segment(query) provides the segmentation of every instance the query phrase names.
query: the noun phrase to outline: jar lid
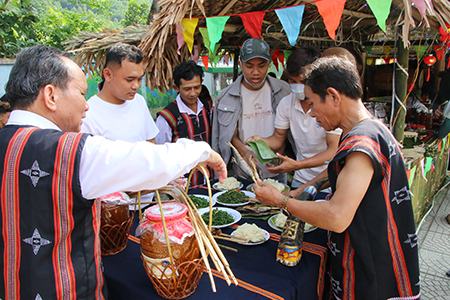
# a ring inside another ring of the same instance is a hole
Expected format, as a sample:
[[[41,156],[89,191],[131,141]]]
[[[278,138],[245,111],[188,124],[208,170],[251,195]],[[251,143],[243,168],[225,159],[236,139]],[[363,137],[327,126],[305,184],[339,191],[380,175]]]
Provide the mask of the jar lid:
[[[108,202],[106,203],[113,204],[126,204],[130,203],[130,199],[128,195],[126,193],[122,192],[115,192],[98,198],[98,200]]]
[[[165,219],[168,221],[178,219],[184,217],[187,213],[187,209],[186,205],[178,202],[173,202],[167,203],[162,204],[162,207]],[[145,210],[145,215],[147,219],[153,222],[159,222],[162,220],[159,205],[153,205],[153,206]]]

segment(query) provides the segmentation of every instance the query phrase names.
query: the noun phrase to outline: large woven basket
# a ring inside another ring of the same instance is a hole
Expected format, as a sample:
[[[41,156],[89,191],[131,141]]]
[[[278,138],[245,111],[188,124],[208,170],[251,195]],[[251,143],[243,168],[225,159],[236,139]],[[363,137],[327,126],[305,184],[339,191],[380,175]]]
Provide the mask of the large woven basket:
[[[183,244],[183,249],[178,245],[174,243],[166,243],[168,249],[151,249],[141,238],[141,256],[145,270],[157,293],[162,297],[166,299],[183,299],[191,295],[195,292],[204,270],[205,266],[204,262],[201,258],[196,237],[192,239],[187,238]],[[188,188],[184,191],[176,187],[168,186],[156,192],[156,200],[160,208],[165,235],[165,240],[169,242],[166,223],[162,209],[160,193],[167,194],[177,201],[183,198],[187,201],[188,197],[187,192]],[[169,257],[168,264],[155,264],[150,261],[155,258]],[[211,196],[211,187],[208,180],[208,191]],[[184,256],[181,261],[179,251],[183,251]],[[193,217],[189,210],[188,217],[191,221]],[[194,170],[192,170],[188,182],[189,186],[190,180]],[[145,255],[151,252],[152,259]],[[200,169],[204,174],[208,178],[204,170]],[[158,251],[164,253],[158,256]]]
[[[129,213],[128,205],[109,205],[102,202],[101,211],[101,220],[100,235],[102,255],[107,256],[117,254],[126,248],[128,238],[128,234],[134,217],[134,212]]]

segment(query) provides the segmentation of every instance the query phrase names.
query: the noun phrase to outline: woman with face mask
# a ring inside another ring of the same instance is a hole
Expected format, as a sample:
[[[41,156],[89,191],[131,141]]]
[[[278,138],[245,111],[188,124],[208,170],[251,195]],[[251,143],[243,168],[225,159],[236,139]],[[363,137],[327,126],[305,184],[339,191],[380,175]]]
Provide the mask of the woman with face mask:
[[[310,102],[305,97],[303,79],[303,71],[305,66],[311,63],[319,57],[319,53],[315,50],[311,48],[298,48],[289,57],[287,61],[287,66],[284,76],[290,85],[291,89],[291,94],[282,99],[277,108],[275,120],[275,131],[273,135],[263,139],[274,151],[278,151],[282,150],[288,138],[296,154],[296,159],[290,158],[284,155],[278,154],[282,161],[281,165],[268,167],[269,171],[275,173],[282,173],[295,171],[294,175],[294,179],[291,185],[295,190],[291,191],[291,195],[294,197],[298,196],[306,186],[311,185],[324,176],[317,176],[323,172],[326,167],[327,161],[331,159],[336,150],[338,143],[341,130],[327,132],[317,124],[316,120],[309,115],[310,107]],[[255,136],[250,139],[259,139],[260,137]]]

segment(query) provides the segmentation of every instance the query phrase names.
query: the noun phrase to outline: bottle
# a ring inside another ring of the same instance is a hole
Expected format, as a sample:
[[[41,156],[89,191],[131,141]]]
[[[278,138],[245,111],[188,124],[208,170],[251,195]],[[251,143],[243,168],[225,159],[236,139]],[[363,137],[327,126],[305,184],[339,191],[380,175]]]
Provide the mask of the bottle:
[[[276,256],[276,260],[282,264],[288,266],[296,266],[300,262],[302,255],[303,243],[303,239],[305,223],[298,218],[288,213],[288,217],[286,221],[284,229],[281,235],[277,250]],[[308,186],[296,199],[307,201],[312,201],[317,193],[317,188],[314,186]]]

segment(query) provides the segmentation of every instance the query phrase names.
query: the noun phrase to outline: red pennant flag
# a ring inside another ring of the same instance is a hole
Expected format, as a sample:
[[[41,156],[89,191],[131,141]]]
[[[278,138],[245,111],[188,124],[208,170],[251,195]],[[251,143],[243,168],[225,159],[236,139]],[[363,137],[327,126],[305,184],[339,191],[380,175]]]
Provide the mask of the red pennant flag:
[[[275,49],[273,53],[272,54],[272,61],[275,66],[277,71],[278,71],[278,59],[280,52],[280,50],[279,49]]]
[[[262,38],[262,23],[264,18],[265,12],[266,11],[257,11],[253,12],[245,13],[239,15],[241,18],[244,26],[248,34],[253,38],[258,38],[258,39]]]
[[[278,57],[278,61],[280,62],[284,69],[284,63],[285,59],[284,55],[284,51],[280,51]]]
[[[207,56],[201,56],[202,61],[206,71],[207,71],[209,66],[208,65],[209,57]]]
[[[319,12],[322,17],[329,36],[334,40],[336,35],[335,32],[339,25],[344,8],[346,0],[334,0],[332,1],[316,1],[315,3]]]

